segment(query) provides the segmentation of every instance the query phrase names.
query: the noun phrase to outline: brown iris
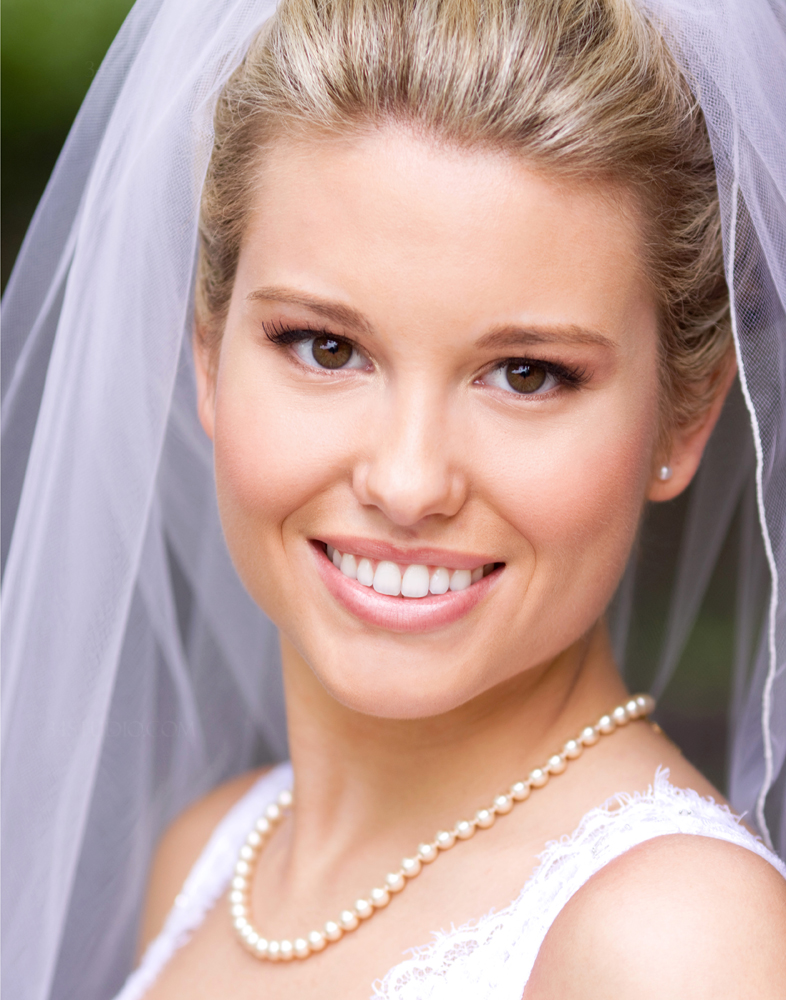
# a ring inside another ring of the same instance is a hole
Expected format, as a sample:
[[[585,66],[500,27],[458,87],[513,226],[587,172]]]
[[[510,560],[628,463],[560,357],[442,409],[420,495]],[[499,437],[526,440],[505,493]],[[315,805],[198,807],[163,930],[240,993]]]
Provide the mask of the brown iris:
[[[352,355],[352,346],[349,342],[329,336],[320,336],[313,339],[312,354],[316,362],[323,367],[333,369],[340,368],[347,364]]]
[[[505,372],[508,383],[517,393],[530,394],[535,392],[541,388],[545,382],[548,374],[544,366],[524,361],[512,361],[505,367]]]

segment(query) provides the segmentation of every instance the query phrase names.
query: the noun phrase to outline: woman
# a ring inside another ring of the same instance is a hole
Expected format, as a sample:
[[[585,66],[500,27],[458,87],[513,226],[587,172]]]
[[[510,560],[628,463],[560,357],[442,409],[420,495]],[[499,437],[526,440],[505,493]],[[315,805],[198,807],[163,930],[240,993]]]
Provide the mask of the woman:
[[[37,944],[44,963],[27,995],[111,995],[120,987],[150,844],[161,825],[199,791],[217,787],[176,819],[157,848],[143,920],[141,965],[118,996],[369,996],[597,996],[780,995],[786,908],[782,862],[716,801],[720,796],[647,721],[648,699],[631,699],[618,675],[604,615],[627,565],[645,505],[675,498],[695,476],[740,361],[759,451],[759,490],[770,570],[779,565],[777,408],[765,405],[784,356],[776,255],[767,257],[766,148],[746,189],[751,155],[734,106],[732,158],[715,149],[673,52],[698,79],[713,138],[723,109],[693,59],[698,18],[653,23],[629,1],[389,6],[287,1],[260,33],[257,4],[181,13],[174,4],[143,8],[121,37],[98,94],[118,93],[102,137],[87,116],[61,171],[73,174],[101,141],[72,231],[20,356],[16,399],[28,371],[48,370],[9,553],[10,661],[42,665],[7,682],[11,747],[21,747],[25,705],[53,723],[24,763],[16,756],[7,794],[30,811],[21,776],[45,773],[53,811],[18,884],[18,927],[50,902]],[[781,607],[773,572],[769,616],[750,696],[766,706],[760,749],[741,721],[740,756],[760,758],[741,781],[765,833],[767,796],[780,766],[777,689]],[[266,627],[229,573],[192,411],[212,441],[218,504],[227,549],[249,595],[280,629],[291,767],[251,771],[260,734],[275,740],[276,692],[261,690],[259,660]],[[174,334],[189,328],[197,199],[201,202],[193,358]],[[782,45],[782,26],[764,3],[753,35]],[[49,363],[33,360],[50,316],[59,323]],[[51,587],[44,633],[20,625]],[[710,535],[699,530],[692,565],[706,561]],[[628,961],[654,943],[659,964]],[[726,292],[722,224],[734,303]],[[456,926],[427,948],[431,933]]]

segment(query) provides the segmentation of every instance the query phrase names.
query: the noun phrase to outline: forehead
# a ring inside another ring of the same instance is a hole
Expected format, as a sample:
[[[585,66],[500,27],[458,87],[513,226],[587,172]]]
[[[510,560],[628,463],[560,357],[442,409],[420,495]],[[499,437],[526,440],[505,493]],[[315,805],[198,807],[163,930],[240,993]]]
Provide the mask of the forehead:
[[[623,186],[561,179],[534,168],[521,158],[486,150],[458,149],[393,128],[350,139],[319,139],[277,143],[265,154],[239,262],[238,284],[281,285],[350,301],[353,306],[402,314],[411,309],[460,315],[467,322],[484,324],[507,318],[510,311],[588,326],[614,326],[626,322],[632,311],[649,305],[649,291],[641,267],[641,239],[636,204]]]

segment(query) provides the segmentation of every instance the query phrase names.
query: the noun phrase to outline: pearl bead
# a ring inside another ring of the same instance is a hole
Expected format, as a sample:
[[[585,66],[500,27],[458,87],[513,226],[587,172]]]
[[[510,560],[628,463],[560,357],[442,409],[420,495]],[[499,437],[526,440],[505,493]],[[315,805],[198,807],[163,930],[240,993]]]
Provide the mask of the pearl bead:
[[[616,727],[614,720],[610,715],[604,715],[598,720],[597,727],[598,730],[601,734],[608,735],[612,733]]]
[[[581,742],[586,748],[594,745],[598,742],[599,736],[598,729],[594,726],[588,726],[582,730],[579,738]]]
[[[250,867],[247,861],[243,860],[239,860],[236,864],[235,871],[237,875],[246,876],[250,873]]]
[[[578,740],[572,739],[567,741],[563,748],[562,752],[565,758],[571,760],[580,757],[583,750],[582,744]]]
[[[437,847],[441,850],[446,850],[452,847],[455,843],[455,834],[450,831],[441,831],[436,834],[435,840]]]
[[[634,697],[625,703],[625,708],[630,719],[633,720],[638,719],[641,713],[639,705],[636,699]]]
[[[395,873],[389,873],[386,877],[385,881],[387,887],[390,892],[396,893],[400,891],[404,888],[405,882],[404,875],[400,872]]]
[[[237,918],[246,916],[246,906],[242,903],[235,903],[231,906],[230,911],[232,916]]]
[[[494,798],[493,808],[495,812],[500,815],[504,815],[510,812],[513,807],[513,800],[510,795],[502,794]]]
[[[611,716],[617,726],[627,725],[629,718],[626,708],[622,705],[615,708],[611,714]]]
[[[530,794],[531,788],[528,782],[524,781],[520,781],[513,784],[510,789],[511,796],[516,802],[520,802],[526,800]]]
[[[283,810],[291,807],[293,802],[293,796],[291,790],[284,790],[279,795],[277,800],[278,804]]]
[[[310,953],[310,946],[308,941],[303,938],[297,938],[294,942],[294,953],[296,958],[302,959],[307,958]]]
[[[256,853],[252,847],[246,844],[240,849],[239,856],[246,861],[250,861],[254,859]]]
[[[367,919],[373,914],[374,909],[371,903],[365,899],[358,899],[355,903],[354,908],[355,912],[360,919]]]
[[[644,694],[636,697],[636,700],[640,707],[641,715],[648,715],[655,709],[655,701],[650,695]]]
[[[232,880],[231,884],[233,889],[243,891],[247,888],[247,879],[240,875],[236,875]]]
[[[247,844],[253,848],[258,848],[262,843],[262,837],[258,831],[254,828],[249,834],[247,838]]]
[[[401,864],[401,870],[406,878],[412,878],[418,875],[422,869],[422,865],[418,856],[413,858],[403,858]]]
[[[281,947],[279,942],[275,940],[271,940],[268,944],[267,954],[269,959],[273,961],[279,960]]]
[[[547,770],[541,768],[537,768],[530,772],[528,779],[529,782],[532,787],[539,788],[545,786],[549,778],[549,774]]]
[[[346,910],[341,913],[339,918],[339,922],[342,929],[346,932],[350,932],[357,928],[359,924],[359,920],[357,916],[353,911]]]
[[[254,948],[256,944],[259,939],[259,934],[255,931],[249,927],[243,935],[244,940],[246,941],[250,948]]]
[[[258,955],[265,956],[267,955],[269,943],[266,939],[260,936],[254,946],[255,951]]]
[[[294,947],[291,941],[285,939],[280,942],[280,951],[279,953],[282,960],[289,961],[294,957]]]
[[[553,775],[557,775],[563,773],[567,766],[565,758],[561,754],[556,754],[549,758],[547,765],[548,772]]]
[[[255,828],[257,832],[264,836],[268,834],[271,828],[269,821],[265,817],[261,817],[255,824]]]
[[[429,863],[436,859],[439,850],[435,844],[421,843],[418,848],[418,856],[423,863]]]
[[[486,829],[490,827],[494,824],[496,817],[494,810],[482,809],[475,814],[475,825],[482,829]]]
[[[311,931],[308,936],[308,943],[311,951],[316,952],[323,950],[326,946],[327,942],[324,934],[318,931]]]
[[[269,822],[274,823],[278,821],[281,817],[281,808],[275,803],[268,805],[265,811],[265,816]]]
[[[370,900],[375,908],[384,908],[389,902],[391,897],[387,889],[381,888],[373,888],[370,894]]]
[[[229,897],[230,903],[235,904],[240,904],[244,903],[245,899],[245,893],[237,889],[233,889],[230,893]]]
[[[461,840],[466,840],[471,838],[475,832],[475,825],[473,822],[462,820],[457,823],[455,829],[456,837]]]
[[[241,934],[246,926],[248,926],[248,922],[246,918],[242,915],[234,916],[233,924],[238,933]]]
[[[333,921],[327,921],[324,928],[324,934],[327,941],[334,942],[338,941],[343,935],[343,930],[337,922]]]

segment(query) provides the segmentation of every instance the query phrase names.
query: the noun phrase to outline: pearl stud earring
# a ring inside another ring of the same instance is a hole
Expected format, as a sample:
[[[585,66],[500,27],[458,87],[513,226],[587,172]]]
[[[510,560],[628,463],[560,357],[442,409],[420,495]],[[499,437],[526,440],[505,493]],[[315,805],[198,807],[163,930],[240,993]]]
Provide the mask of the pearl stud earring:
[[[672,477],[673,471],[671,467],[667,465],[662,465],[658,471],[658,478],[662,481],[668,481]]]

